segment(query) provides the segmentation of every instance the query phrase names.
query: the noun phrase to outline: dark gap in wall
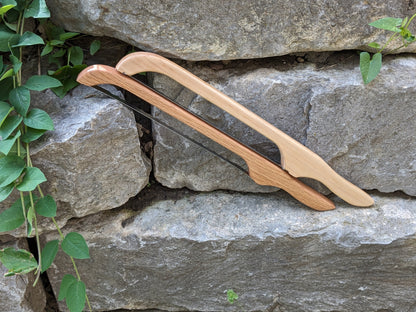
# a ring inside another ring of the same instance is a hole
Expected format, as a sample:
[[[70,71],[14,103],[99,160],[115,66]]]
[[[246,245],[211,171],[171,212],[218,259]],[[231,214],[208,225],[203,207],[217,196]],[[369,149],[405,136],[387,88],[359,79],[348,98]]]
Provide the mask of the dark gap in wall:
[[[35,237],[30,237],[32,238],[27,238],[28,246],[29,250],[34,256],[37,261],[39,258],[36,242],[36,241]]]
[[[41,281],[45,290],[46,298],[46,303],[45,312],[59,312],[59,306],[48,277],[47,272],[44,272],[41,276]]]
[[[60,312],[57,300],[52,289],[52,287],[48,277],[47,272],[45,272],[40,275],[40,281],[38,282],[42,283],[42,285],[45,291],[46,299],[46,304],[45,311],[43,312]],[[27,239],[29,250],[34,256],[38,261],[39,257],[38,251],[37,247],[36,240],[33,236],[33,238],[27,238]]]
[[[152,160],[152,122],[147,118],[143,116],[138,113],[134,112],[135,117],[138,129],[140,140],[142,147],[144,153]],[[139,108],[147,113],[151,114],[151,105],[140,98],[124,90],[124,95],[127,102],[133,106]],[[148,84],[147,76],[139,74],[134,76],[134,78],[146,84]]]
[[[152,121],[138,113],[134,112],[136,123],[137,128],[139,136],[141,149],[148,158],[153,162],[153,150],[154,142],[153,144],[152,125]],[[135,107],[139,108],[147,113],[151,114],[151,105],[140,98],[129,92],[122,90],[126,101],[131,105]],[[137,74],[134,78],[148,85],[147,75]],[[152,166],[152,170],[149,176],[149,183],[154,183],[155,181],[153,170],[153,164]]]
[[[177,189],[173,189],[166,187],[162,185],[156,181],[150,183],[148,187],[145,188],[123,205],[121,209],[127,209],[131,211],[140,211],[145,208],[157,202],[165,200],[175,200],[173,201],[199,193],[185,188]],[[129,225],[135,218],[135,213],[134,215],[124,220],[121,224],[123,228]]]

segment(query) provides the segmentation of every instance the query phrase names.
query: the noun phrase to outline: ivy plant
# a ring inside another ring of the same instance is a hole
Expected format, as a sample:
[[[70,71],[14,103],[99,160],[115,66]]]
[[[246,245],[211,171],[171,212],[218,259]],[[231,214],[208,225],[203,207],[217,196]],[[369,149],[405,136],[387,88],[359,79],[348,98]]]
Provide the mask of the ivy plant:
[[[392,34],[384,45],[374,42],[368,44],[368,46],[377,50],[372,56],[367,52],[360,52],[360,69],[364,83],[367,84],[376,78],[380,71],[382,66],[382,53],[390,44],[396,40],[401,40],[401,45],[388,53],[393,53],[402,48],[406,47],[410,44],[416,41],[416,39],[409,29],[412,20],[416,17],[416,13],[410,18],[407,17],[403,19],[399,18],[387,17],[379,19],[369,24],[370,26],[392,32]]]
[[[48,74],[62,82],[62,86],[52,88],[53,92],[60,97],[65,96],[68,91],[78,85],[76,79],[78,75],[86,66],[84,63],[84,53],[82,48],[76,45],[74,45],[69,41],[79,38],[80,33],[71,32],[67,32],[61,27],[57,26],[50,22],[46,22],[41,25],[44,32],[47,38],[46,43],[41,53],[42,57],[48,57],[48,63],[51,65],[56,67],[56,70],[49,70]],[[89,51],[92,56],[100,49],[101,44],[99,40],[95,40],[91,43]]]
[[[229,291],[228,289],[226,293],[227,295],[227,299],[229,303],[234,304],[234,302],[238,299],[238,295],[231,289],[229,289]]]
[[[91,307],[87,296],[85,283],[82,281],[74,259],[86,259],[90,257],[87,243],[81,234],[74,232],[64,234],[56,222],[57,206],[55,199],[42,191],[42,184],[47,181],[45,174],[31,162],[30,144],[38,139],[48,131],[55,130],[52,120],[45,110],[31,107],[31,93],[43,91],[50,88],[59,96],[63,96],[72,88],[76,86],[75,77],[83,67],[83,50],[79,47],[68,43],[77,33],[65,32],[62,28],[54,26],[47,20],[51,14],[44,0],[0,0],[0,127],[0,202],[6,200],[14,191],[18,196],[17,200],[8,208],[0,213],[0,232],[10,231],[23,227],[28,237],[35,237],[38,255],[37,259],[29,250],[7,248],[0,250],[0,261],[7,269],[6,277],[21,274],[35,274],[35,285],[39,280],[40,274],[46,271],[52,264],[59,249],[69,256],[75,275],[65,275],[62,280],[58,300],[65,300],[68,308],[72,312],[80,312],[87,306],[91,312]],[[31,53],[39,51],[39,57],[49,57],[49,63],[57,68],[44,75],[38,74],[25,79],[22,75],[22,69],[25,65],[25,49]],[[50,218],[54,224],[59,235],[59,239],[50,241],[41,246],[38,222],[40,217]],[[37,26],[35,31],[26,30],[24,22],[32,18]],[[99,50],[99,42],[94,41],[90,48],[92,54]]]

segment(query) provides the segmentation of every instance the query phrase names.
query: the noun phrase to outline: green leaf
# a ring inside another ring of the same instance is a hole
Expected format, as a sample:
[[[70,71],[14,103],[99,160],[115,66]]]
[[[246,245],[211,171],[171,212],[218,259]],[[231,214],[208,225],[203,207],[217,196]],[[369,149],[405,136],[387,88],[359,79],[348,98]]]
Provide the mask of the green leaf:
[[[21,133],[19,130],[14,137],[10,139],[2,140],[0,142],[0,152],[4,154],[4,155],[8,155],[13,146],[18,138],[20,137]]]
[[[1,81],[9,77],[12,77],[14,73],[14,69],[12,68],[10,69],[4,73],[3,74],[0,78],[0,82]]]
[[[56,216],[57,206],[55,201],[53,197],[49,195],[48,195],[44,197],[40,199],[39,199],[35,205],[35,209],[38,214],[45,217],[54,217]]]
[[[26,88],[30,90],[38,91],[42,91],[49,88],[53,88],[62,86],[62,83],[58,80],[52,77],[45,75],[41,75],[39,76],[33,76],[28,79],[24,86]]]
[[[14,45],[18,43],[21,37],[19,34],[15,33],[10,39],[8,43],[10,53],[14,55],[19,55],[20,53],[19,48],[17,47],[13,47]]]
[[[64,41],[68,39],[72,38],[78,35],[79,35],[79,33],[73,32],[64,32],[59,35],[59,39],[62,41]]]
[[[33,220],[35,216],[35,212],[33,206],[29,205],[29,209],[28,209],[26,217],[27,225],[27,236],[31,236],[31,235],[33,228]]]
[[[0,101],[0,127],[1,127],[6,118],[10,113],[13,109],[8,103]]]
[[[14,188],[14,183],[12,183],[8,185],[3,187],[0,187],[0,202],[6,199],[12,192]]]
[[[406,41],[410,43],[414,42],[415,40],[416,42],[416,38],[413,34],[412,36],[405,38]]]
[[[2,158],[0,158],[0,187],[3,187],[8,185],[13,182],[20,176],[23,171],[25,167],[25,163],[23,159],[19,157],[15,156],[6,156]]]
[[[77,282],[77,279],[73,276],[69,274],[68,274],[64,276],[61,282],[58,298],[59,301],[63,300],[66,298],[67,294],[69,288],[72,284]]]
[[[41,53],[41,56],[45,56],[49,54],[49,53],[53,51],[53,46],[49,43],[47,43],[44,47]]]
[[[229,290],[227,290],[227,300],[232,304],[238,299],[238,295],[231,289]]]
[[[14,7],[16,6],[14,5],[10,4],[8,5],[4,5],[1,7],[0,8],[0,14],[3,15],[8,11]]]
[[[10,51],[9,47],[9,43],[16,35],[16,33],[10,30],[6,25],[2,24],[0,26],[0,52],[8,52]]]
[[[55,57],[53,58],[58,58],[64,56],[66,52],[66,51],[65,49],[61,49],[59,50],[51,56]]]
[[[376,77],[380,71],[382,63],[382,57],[381,53],[378,53],[374,54],[372,60],[370,54],[366,52],[362,52],[360,55],[360,69],[364,83],[367,84],[376,78]]]
[[[13,65],[14,72],[15,74],[21,69],[22,63],[18,58],[13,55],[9,55],[11,56],[9,57]]]
[[[45,0],[33,0],[29,6],[25,11],[24,17],[27,18],[32,17],[37,19],[40,18],[50,18],[50,12],[45,2]]]
[[[54,39],[50,41],[50,45],[53,46],[60,46],[64,44],[65,42],[61,40],[58,40]]]
[[[70,66],[65,66],[57,70],[52,76],[56,78],[61,81],[63,85],[62,87],[54,88],[52,90],[56,95],[62,98],[68,92],[79,84],[76,80],[78,75],[83,69],[87,67],[87,65],[83,64],[84,65]]]
[[[46,271],[50,266],[54,260],[58,251],[59,246],[59,242],[58,240],[54,240],[49,242],[48,242],[42,250],[41,255],[41,271],[42,273]]]
[[[101,42],[99,40],[95,40],[91,43],[90,48],[90,54],[93,55],[99,50],[101,46]]]
[[[18,43],[14,45],[12,45],[12,47],[29,46],[33,45],[44,44],[44,42],[42,38],[32,32],[27,31],[21,36]]]
[[[414,37],[409,29],[405,28],[401,28],[401,34],[400,34],[403,38],[404,39],[408,42],[410,42],[414,41]]]
[[[73,46],[68,49],[69,60],[74,66],[76,65],[80,65],[83,63],[84,53],[83,55],[83,50],[78,46]]]
[[[27,192],[32,191],[40,184],[47,181],[46,177],[40,169],[35,167],[27,167],[25,170],[25,174],[22,181],[16,188],[20,191]]]
[[[85,306],[86,298],[86,287],[83,281],[77,281],[71,284],[68,288],[66,295],[66,302],[67,306],[70,311],[71,312],[82,312]]]
[[[19,145],[15,144],[14,144],[12,148],[8,154],[8,156],[17,156],[21,158],[23,158],[27,155],[25,147],[21,144],[20,145],[20,151],[18,152],[17,146]]]
[[[74,232],[70,232],[72,233],[68,233],[62,242],[61,246],[64,252],[70,256],[76,259],[86,259],[90,258],[89,254],[89,250],[87,245],[82,235],[78,233]]]
[[[30,110],[26,118],[23,119],[24,122],[26,126],[36,129],[41,130],[54,130],[53,123],[53,122],[49,115],[44,111],[40,109],[35,108],[31,110]]]
[[[9,100],[18,113],[24,117],[25,117],[29,108],[31,99],[30,98],[30,91],[27,89],[23,87],[17,87],[10,92],[9,96]]]
[[[400,33],[402,31],[398,28],[401,26],[403,20],[401,18],[397,18],[387,17],[375,21],[369,24],[369,25],[374,27],[377,28],[391,31]]]
[[[9,94],[10,92],[13,88],[13,79],[14,78],[10,77],[0,81],[0,101],[8,100]]]
[[[17,32],[17,24],[9,23],[5,20],[3,18],[3,21],[8,28],[14,32]]]
[[[1,0],[0,2],[3,6],[6,5],[10,5],[17,6],[17,2],[14,0]]]
[[[15,115],[7,116],[0,128],[0,139],[2,140],[7,139],[20,124],[23,119],[23,117]]]
[[[46,131],[47,130],[40,130],[27,127],[27,131],[24,134],[21,139],[23,143],[29,143],[36,140],[42,136]]]
[[[17,274],[25,274],[30,272],[36,269],[38,264],[36,260],[33,255],[29,252],[25,250],[16,250],[10,247],[0,251],[0,260],[3,264],[9,271],[5,276],[11,276]]]
[[[11,207],[3,211],[0,215],[0,232],[4,232],[13,230],[19,227],[24,223],[25,219],[21,203],[21,199],[19,198]]]

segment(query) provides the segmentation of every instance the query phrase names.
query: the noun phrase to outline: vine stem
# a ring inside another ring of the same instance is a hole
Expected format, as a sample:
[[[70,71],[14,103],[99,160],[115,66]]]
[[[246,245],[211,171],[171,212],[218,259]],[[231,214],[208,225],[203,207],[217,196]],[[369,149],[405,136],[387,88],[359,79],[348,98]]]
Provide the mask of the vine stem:
[[[408,28],[412,20],[416,17],[416,12],[410,19],[407,23],[405,27]]]
[[[24,18],[24,14],[25,10],[24,10],[19,14],[18,23],[18,33],[21,35],[23,35],[24,29],[24,23],[25,19]],[[20,69],[16,75],[17,79],[18,86],[21,86],[22,82],[22,72]],[[20,46],[19,49],[19,61],[22,62],[23,58],[23,46]]]
[[[40,277],[42,265],[41,250],[39,234],[38,229],[38,227],[36,213],[35,211],[33,215],[35,226],[35,234],[38,252],[38,267],[36,273],[36,278],[33,285],[34,286],[36,285]],[[32,192],[29,192],[30,201],[31,203],[31,208],[29,208],[34,210],[34,205],[33,196]]]
[[[36,271],[36,278],[33,285],[34,286],[36,285],[40,277],[42,265],[41,250],[40,240],[38,227],[37,218],[33,196],[33,195],[32,191],[29,191],[30,205],[29,209],[33,209],[33,216],[35,228],[35,235],[38,253],[38,267]],[[28,143],[26,143],[26,147],[27,167],[32,167],[32,164],[30,156],[30,148]]]
[[[25,233],[27,233],[27,219],[26,210],[25,206],[24,195],[22,191],[19,191],[20,198],[21,202],[22,210],[25,222]],[[19,157],[21,156],[20,143],[20,136],[17,140],[17,153]]]
[[[58,233],[62,241],[65,237],[62,232],[62,231],[55,218],[53,217],[51,217],[52,221],[53,222]],[[80,281],[81,279],[75,260],[71,255],[70,258],[71,261],[78,280]],[[89,311],[92,311],[92,309],[87,293],[86,296],[86,300],[88,307]],[[39,184],[37,187],[40,196],[41,196],[42,199],[44,196],[43,192]]]
[[[382,53],[382,52],[388,45],[399,33],[394,33],[384,45],[378,52],[378,53]]]

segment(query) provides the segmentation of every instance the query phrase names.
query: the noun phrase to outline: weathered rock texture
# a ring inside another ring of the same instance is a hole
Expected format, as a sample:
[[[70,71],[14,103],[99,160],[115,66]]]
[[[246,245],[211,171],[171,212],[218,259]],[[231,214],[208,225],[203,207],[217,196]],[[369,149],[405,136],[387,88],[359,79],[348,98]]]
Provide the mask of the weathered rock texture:
[[[318,154],[343,176],[364,189],[377,189],[383,192],[403,191],[411,195],[416,195],[416,142],[413,137],[416,132],[416,108],[414,101],[416,94],[416,83],[414,76],[416,61],[415,57],[401,57],[385,60],[380,76],[368,86],[363,85],[358,65],[358,56],[351,54],[333,55],[322,67],[308,62],[291,66],[286,58],[278,58],[265,61],[233,62],[225,67],[217,63],[210,66],[205,63],[183,64],[192,72],[199,76],[305,145]],[[197,190],[229,189],[243,191],[264,191],[238,171],[195,145],[184,140],[155,124],[154,173],[159,182],[170,187],[186,187]],[[186,90],[165,76],[155,75],[153,81],[155,87],[211,122],[274,159],[278,159],[278,150],[272,143],[216,107]],[[207,139],[191,131],[160,111],[155,110],[154,114],[210,147],[217,148]],[[232,157],[230,153],[219,149],[226,157]],[[347,58],[346,63],[341,60]]]
[[[103,212],[78,220],[71,220],[64,231],[81,231],[90,245],[91,260],[78,261],[80,272],[87,285],[90,299],[95,309],[159,309],[171,311],[360,311],[412,311],[416,308],[414,297],[416,290],[416,219],[415,200],[404,196],[394,197],[372,193],[376,203],[374,208],[356,209],[337,201],[337,210],[321,213],[307,209],[283,193],[256,195],[220,192],[197,194],[188,191],[160,190],[151,188],[146,199],[145,192],[130,204],[130,208]],[[59,254],[54,267],[48,272],[54,289],[58,293],[59,280],[70,266],[65,257]],[[229,288],[239,294],[238,304],[230,305],[227,301],[225,292]]]
[[[148,160],[141,151],[135,120],[132,112],[120,105],[117,101],[100,94],[92,88],[81,86],[72,91],[71,95],[59,100],[51,91],[44,93],[36,93],[32,95],[34,105],[42,108],[48,112],[54,121],[55,131],[48,133],[43,140],[31,149],[33,163],[44,171],[48,181],[44,186],[46,193],[50,193],[58,201],[58,219],[61,223],[72,217],[80,217],[103,210],[119,207],[135,195],[147,184],[150,171],[150,165]],[[6,209],[7,203],[2,203],[2,208]],[[116,92],[115,87],[110,90]]]
[[[4,275],[8,270],[0,264],[0,310],[6,312],[39,312],[44,310],[46,303],[46,296],[41,282],[37,283],[36,287],[32,286],[34,282],[34,276],[32,273],[24,275],[17,275],[9,277],[4,277]],[[16,249],[28,249],[27,241],[25,239],[15,240],[10,236],[4,235],[0,237],[0,249],[8,248],[10,247]]]
[[[317,1],[267,0],[218,1],[214,0],[204,1],[183,0],[179,1],[163,1],[125,0],[121,1],[111,0],[77,0],[48,0],[54,22],[70,30],[100,36],[104,35],[115,37],[140,48],[179,58],[191,60],[218,60],[250,58],[260,58],[287,54],[301,51],[328,51],[365,48],[366,44],[374,41],[385,42],[387,33],[366,25],[379,18],[389,16],[397,17],[412,16],[415,8],[413,1],[403,0],[383,0],[369,1],[359,0],[331,1],[321,0]],[[414,46],[407,51],[416,51]]]

